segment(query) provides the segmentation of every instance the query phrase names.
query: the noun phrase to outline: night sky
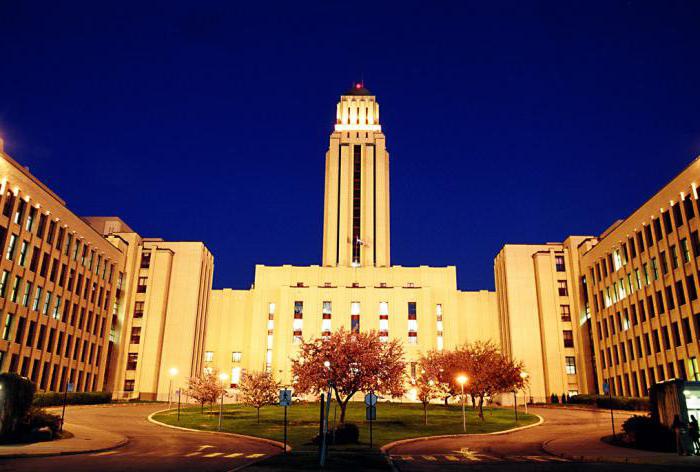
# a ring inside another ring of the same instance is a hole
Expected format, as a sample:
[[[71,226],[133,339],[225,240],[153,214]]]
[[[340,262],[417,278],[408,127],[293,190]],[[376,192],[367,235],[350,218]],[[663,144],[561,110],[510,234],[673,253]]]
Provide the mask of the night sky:
[[[411,2],[200,2],[104,2],[1,0],[0,5],[0,131],[7,152],[58,193],[78,215],[119,215],[140,234],[171,240],[204,240],[215,256],[215,287],[249,288],[256,264],[320,264],[322,243],[324,158],[339,96],[360,78],[377,97],[391,158],[392,262],[398,265],[457,265],[460,289],[493,289],[493,258],[504,243],[538,243],[563,240],[569,234],[599,234],[617,219],[626,216],[700,154],[700,1]]]

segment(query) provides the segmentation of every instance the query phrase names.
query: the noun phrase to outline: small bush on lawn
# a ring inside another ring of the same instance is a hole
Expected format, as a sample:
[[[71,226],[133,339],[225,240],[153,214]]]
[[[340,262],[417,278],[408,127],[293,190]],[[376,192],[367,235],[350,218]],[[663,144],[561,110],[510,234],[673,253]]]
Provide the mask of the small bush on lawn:
[[[635,415],[626,420],[623,425],[623,429],[626,434],[626,441],[633,446],[642,449],[666,452],[671,452],[675,450],[674,432],[647,416]]]
[[[107,392],[71,392],[67,394],[66,403],[72,405],[83,405],[107,403],[111,402],[111,393]],[[59,406],[63,404],[64,398],[64,393],[58,392],[37,393],[34,397],[33,405],[38,407]]]
[[[330,430],[327,434],[327,444],[355,444],[359,442],[359,429],[357,425],[352,423],[345,423],[336,427],[334,435]],[[321,435],[317,434],[312,441],[313,444],[320,444]]]
[[[569,397],[569,403],[574,404],[581,404],[592,405],[601,408],[610,408],[622,410],[637,411],[648,411],[650,407],[648,399],[644,398],[612,396],[613,397],[602,395],[588,395],[580,394]]]
[[[559,403],[559,399],[557,395],[553,393],[552,393],[550,398],[550,402],[553,404],[557,404]]]
[[[61,417],[57,415],[49,413],[40,408],[32,407],[29,412],[21,427],[22,433],[22,437],[26,440],[30,440],[53,439],[58,435],[61,423]],[[44,438],[42,430],[48,432],[48,437]]]

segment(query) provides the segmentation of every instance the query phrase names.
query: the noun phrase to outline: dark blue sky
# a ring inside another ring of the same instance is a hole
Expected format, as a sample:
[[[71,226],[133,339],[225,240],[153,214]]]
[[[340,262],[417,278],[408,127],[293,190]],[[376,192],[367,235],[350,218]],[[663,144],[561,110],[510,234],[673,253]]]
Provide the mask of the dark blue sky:
[[[504,243],[560,241],[568,234],[598,234],[616,219],[627,215],[692,160],[700,152],[700,1],[509,2],[278,2],[114,2],[110,8],[100,2],[0,1],[0,131],[9,154],[28,167],[82,215],[119,215],[141,234],[175,240],[204,240],[215,256],[215,287],[247,288],[253,280],[254,263],[316,265],[321,259],[324,156],[339,94],[360,77],[378,97],[392,162],[392,262],[403,265],[457,265],[460,289],[493,288],[493,258]]]

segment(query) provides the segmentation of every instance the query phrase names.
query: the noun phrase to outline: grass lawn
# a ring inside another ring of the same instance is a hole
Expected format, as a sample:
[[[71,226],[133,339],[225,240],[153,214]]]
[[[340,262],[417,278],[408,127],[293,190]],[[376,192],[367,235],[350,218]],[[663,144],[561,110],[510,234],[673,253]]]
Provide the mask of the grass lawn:
[[[377,420],[373,422],[373,445],[375,449],[394,440],[426,436],[462,433],[461,406],[430,405],[428,415],[428,425],[424,425],[422,405],[409,403],[378,403],[377,408]],[[222,424],[223,431],[283,441],[283,407],[269,406],[261,409],[259,425],[256,419],[256,412],[254,408],[238,405],[225,405]],[[311,444],[311,440],[319,432],[319,403],[314,403],[295,404],[288,408],[288,444],[298,453],[317,450],[317,446]],[[467,408],[467,433],[485,433],[499,431],[536,422],[538,417],[518,411],[518,421],[516,425],[513,409],[485,409],[485,421],[479,420],[477,411]],[[198,406],[182,409],[179,422],[176,409],[155,415],[156,420],[169,424],[196,429],[216,430],[218,423],[218,405],[210,414],[207,407],[202,415]],[[329,449],[346,453],[361,452],[365,455],[369,446],[369,422],[365,421],[365,407],[363,402],[351,402],[347,408],[346,422],[356,423],[360,430],[360,445],[346,446],[333,446]],[[330,415],[332,428],[336,402],[331,405]],[[338,408],[336,418],[341,413]]]

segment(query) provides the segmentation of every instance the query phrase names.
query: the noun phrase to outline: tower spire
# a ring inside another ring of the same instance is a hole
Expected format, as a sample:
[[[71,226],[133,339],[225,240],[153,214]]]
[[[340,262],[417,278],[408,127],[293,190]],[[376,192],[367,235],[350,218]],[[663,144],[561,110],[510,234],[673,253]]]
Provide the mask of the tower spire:
[[[326,175],[325,182],[323,266],[390,266],[389,237],[389,156],[385,146],[385,139],[379,121],[379,107],[375,97],[361,82],[355,82],[351,89],[341,96],[336,111],[336,121],[326,156]]]

